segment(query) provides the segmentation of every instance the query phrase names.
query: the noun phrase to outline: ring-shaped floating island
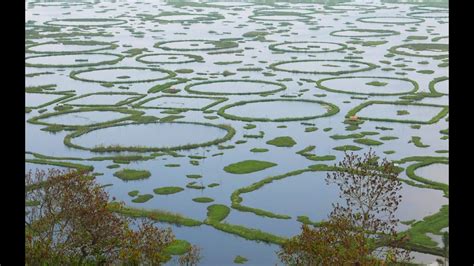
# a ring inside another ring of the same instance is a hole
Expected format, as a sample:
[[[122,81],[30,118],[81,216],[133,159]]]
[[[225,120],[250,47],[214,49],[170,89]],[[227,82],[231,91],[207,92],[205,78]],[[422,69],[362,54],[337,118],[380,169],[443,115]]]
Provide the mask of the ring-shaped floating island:
[[[195,22],[210,21],[222,19],[225,17],[217,13],[200,14],[194,13],[172,12],[162,12],[162,13],[154,17],[153,19],[162,23],[174,23],[191,22]]]
[[[28,53],[54,54],[62,54],[83,53],[87,53],[99,51],[104,50],[114,49],[119,46],[111,42],[88,41],[84,41],[53,41],[35,44],[26,47],[25,52]]]
[[[68,18],[66,19],[61,19],[49,21],[44,23],[45,25],[52,26],[61,26],[82,27],[103,27],[114,26],[123,24],[127,23],[127,21],[122,19],[104,18]]]
[[[76,80],[88,82],[105,83],[116,83],[114,84],[132,83],[151,82],[155,81],[168,79],[176,76],[176,73],[172,72],[173,71],[157,68],[131,67],[110,67],[106,68],[92,68],[70,72],[70,77]],[[103,79],[107,77],[110,79]]]
[[[280,14],[286,14],[290,13],[297,14],[305,15],[317,13],[318,12],[317,10],[313,10],[300,8],[274,8],[272,9],[268,8],[264,8],[262,9],[258,9],[253,12],[257,15],[263,15],[279,13]]]
[[[210,51],[226,49],[234,48],[238,47],[238,43],[233,41],[227,40],[201,40],[198,39],[194,40],[180,40],[157,42],[153,47],[158,48],[165,50],[178,51]]]
[[[309,59],[307,60],[303,60],[283,61],[271,64],[270,68],[277,71],[282,71],[294,73],[315,74],[326,74],[337,75],[371,70],[377,68],[378,66],[374,64],[367,62],[356,61],[348,60],[327,60]],[[343,65],[343,69],[340,69],[342,64]],[[314,71],[311,69],[315,69]]]
[[[86,67],[115,64],[121,61],[125,57],[119,54],[101,53],[62,53],[60,54],[52,54],[31,56],[25,58],[25,67],[48,68],[53,68]]]
[[[312,17],[310,16],[295,12],[283,12],[279,13],[267,13],[255,14],[248,17],[249,19],[259,21],[285,21],[283,22],[292,21],[306,21],[312,19]]]
[[[85,126],[90,127],[104,125],[108,125],[124,121],[140,116],[144,113],[137,110],[117,108],[115,107],[95,107],[91,108],[85,107],[84,108],[46,113],[39,115],[28,120],[29,123],[33,124],[58,127],[76,128]]]
[[[217,97],[188,96],[176,95],[161,95],[149,98],[148,98],[133,105],[134,108],[155,109],[167,109],[187,111],[188,110],[193,110],[204,111],[210,108],[227,100],[229,98]]]
[[[423,57],[431,57],[437,59],[444,58],[448,57],[449,48],[449,44],[443,43],[408,43],[410,44],[405,44],[394,46],[388,49],[390,53],[408,56]]]
[[[434,79],[429,83],[429,87],[430,91],[434,94],[448,95],[449,93],[449,87],[448,83],[444,88],[444,83],[447,83],[449,82],[449,78],[445,76],[443,77],[439,77]],[[443,88],[439,88],[440,84],[442,84]]]
[[[410,24],[421,23],[425,21],[424,19],[420,18],[412,17],[392,16],[378,16],[376,17],[366,17],[358,18],[357,21],[365,23],[384,24],[390,24],[401,25]]]
[[[272,43],[269,47],[270,50],[282,52],[310,53],[317,53],[334,52],[343,50],[347,48],[347,45],[341,43],[329,42],[307,41],[300,41],[296,42],[285,42],[273,44]]]
[[[95,152],[152,152],[165,151],[186,150],[216,145],[229,140],[235,135],[235,131],[230,125],[225,125],[195,122],[183,122],[179,121],[171,122],[160,122],[153,121],[149,122],[134,122],[85,128],[81,128],[65,137],[64,144],[68,147]],[[88,142],[95,143],[95,146],[91,146],[75,144],[71,141],[81,141],[81,136],[83,141]],[[135,142],[126,144],[122,143],[122,140]],[[156,145],[160,140],[162,144]],[[152,133],[156,130],[156,134]]]
[[[198,62],[204,62],[204,58],[198,55],[189,54],[169,53],[155,53],[151,54],[146,54],[136,57],[136,61],[147,64],[178,64]]]
[[[142,98],[146,96],[145,94],[141,94],[133,92],[98,92],[96,93],[90,93],[84,94],[70,98],[61,102],[61,104],[66,104],[71,106],[88,107],[111,106],[121,106],[129,104]]]
[[[323,90],[338,93],[342,93],[360,95],[386,96],[391,95],[403,95],[413,93],[417,91],[419,87],[418,83],[415,81],[410,79],[404,78],[369,76],[345,76],[341,77],[332,77],[320,79],[316,83],[317,87]],[[336,82],[341,80],[348,80],[348,82],[341,82],[341,85]]]
[[[33,2],[28,4],[32,4],[36,6],[43,6],[47,7],[52,6],[70,6],[85,5],[92,4],[89,2],[78,2],[60,1],[56,2]]]
[[[340,30],[334,31],[330,33],[331,36],[340,37],[382,37],[398,35],[400,34],[400,32],[392,30],[370,29],[347,29],[343,30]]]
[[[379,101],[368,101],[359,105],[352,109],[346,114],[346,118],[356,116],[361,120],[365,120],[387,122],[407,123],[416,124],[433,124],[437,122],[442,118],[447,115],[449,111],[449,107],[444,105],[431,104],[413,103],[405,101],[392,102],[388,101]],[[408,111],[409,115],[399,119],[394,118],[401,109]],[[374,114],[379,117],[373,117]],[[383,117],[384,113],[387,115]]]
[[[274,93],[280,91],[284,90],[288,87],[281,83],[259,80],[235,80],[213,80],[200,82],[186,85],[184,89],[189,93],[207,95],[242,95]],[[233,87],[235,91],[230,91]],[[203,89],[198,89],[201,87]]]
[[[449,18],[449,12],[447,11],[429,12],[431,11],[422,11],[418,12],[413,12],[406,14],[409,16],[411,16],[417,18],[433,18],[438,19],[445,18]]]
[[[241,101],[224,106],[218,110],[218,114],[226,119],[243,121],[248,122],[275,122],[300,121],[331,116],[339,112],[339,108],[335,105],[327,102],[317,100],[295,99],[263,99],[259,100]],[[229,112],[234,108],[234,112]],[[263,116],[258,116],[260,114]]]
[[[326,9],[342,11],[366,11],[380,9],[382,8],[378,6],[369,5],[355,4],[354,4],[339,4],[335,5],[325,6]]]

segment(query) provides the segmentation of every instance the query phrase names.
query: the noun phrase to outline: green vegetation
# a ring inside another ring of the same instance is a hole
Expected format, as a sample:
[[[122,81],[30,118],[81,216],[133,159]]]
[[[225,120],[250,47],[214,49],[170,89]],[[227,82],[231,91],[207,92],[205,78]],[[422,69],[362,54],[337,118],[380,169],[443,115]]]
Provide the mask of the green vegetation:
[[[211,223],[218,222],[216,223],[220,222],[226,218],[230,212],[230,210],[227,206],[219,204],[215,204],[207,207],[207,218],[205,222],[209,222]]]
[[[203,111],[208,109],[214,106],[227,100],[229,99],[227,98],[219,97],[211,97],[189,96],[167,95],[158,95],[160,96],[151,97],[139,102],[132,105],[132,107],[136,108],[151,109],[170,109],[176,111],[181,111],[194,110]],[[168,99],[166,98],[177,99],[195,99],[193,98],[200,99],[207,99],[215,101],[213,102],[200,108],[192,108],[184,106],[183,107],[177,106],[170,107],[154,106],[144,106],[144,104],[157,99],[162,99],[160,98]]]
[[[267,144],[279,147],[292,147],[297,144],[296,143],[290,136],[284,136],[280,137],[277,137],[273,139],[266,142],[266,144]]]
[[[323,74],[338,75],[358,72],[372,70],[378,67],[374,64],[366,62],[346,60],[325,60],[309,59],[304,60],[283,61],[271,64],[269,67],[273,70],[277,71],[281,71],[295,73],[318,74]],[[281,65],[291,63],[298,63],[300,62],[325,62],[338,64],[336,63],[341,62],[351,63],[355,64],[364,65],[367,67],[362,67],[358,69],[348,70],[344,70],[336,71],[338,70],[331,71],[297,70],[289,70],[278,67]]]
[[[181,240],[177,239],[170,244],[170,246],[166,247],[164,250],[165,253],[171,255],[182,255],[184,254],[190,249],[191,245],[190,243],[185,240]]]
[[[420,88],[417,82],[413,80],[404,78],[381,77],[373,76],[345,76],[343,77],[335,77],[325,78],[321,79],[316,82],[317,87],[323,90],[332,92],[348,94],[357,95],[370,95],[374,96],[397,95],[402,95],[414,93]],[[404,91],[392,93],[387,93],[382,91],[372,92],[367,92],[369,93],[354,91],[349,91],[333,89],[329,87],[323,85],[324,82],[333,80],[346,79],[350,80],[351,79],[356,79],[359,78],[370,78],[376,80],[366,83],[368,85],[382,87],[389,83],[379,81],[382,80],[390,80],[405,81],[411,83],[412,88],[407,91]]]
[[[125,181],[138,180],[140,180],[148,178],[152,175],[151,174],[149,171],[145,170],[139,170],[129,169],[125,168],[114,173],[113,175]]]
[[[245,95],[275,93],[286,89],[287,88],[284,84],[280,83],[260,80],[240,79],[226,79],[224,80],[210,80],[186,85],[184,89],[188,92],[193,94],[212,95]],[[193,87],[207,84],[220,83],[233,83],[236,82],[242,82],[255,83],[258,85],[263,84],[270,85],[274,85],[275,89],[263,91],[253,92],[210,92],[194,90],[192,89]]]
[[[134,197],[138,195],[139,193],[139,191],[138,190],[134,190],[129,192],[128,191],[128,195],[132,197]]]
[[[72,143],[72,139],[73,139],[93,131],[105,128],[121,126],[144,124],[161,123],[163,122],[149,121],[143,122],[135,122],[119,124],[101,126],[85,128],[81,128],[76,131],[72,133],[67,135],[64,139],[64,144],[69,147],[84,150],[89,150],[95,152],[121,152],[125,151],[136,152],[157,152],[182,150],[193,149],[199,147],[204,147],[218,144],[226,141],[231,139],[235,134],[235,130],[228,125],[216,125],[208,123],[186,122],[171,122],[174,123],[181,123],[192,124],[215,127],[225,130],[227,133],[224,137],[203,143],[195,144],[186,144],[181,146],[171,147],[162,147],[130,146],[97,146],[92,148],[80,146]]]
[[[439,113],[430,119],[426,121],[408,120],[404,120],[389,118],[383,118],[361,117],[360,116],[357,118],[364,120],[380,121],[387,122],[413,123],[414,124],[431,124],[435,123],[448,114],[449,110],[449,106],[431,104],[411,103],[404,101],[392,102],[384,101],[380,101],[369,101],[361,104],[352,109],[346,114],[346,118],[350,118],[352,116],[356,116],[357,113],[364,108],[373,104],[382,104],[404,106],[417,106],[436,107],[441,109]]]
[[[214,199],[207,197],[199,197],[191,199],[195,202],[202,203],[209,203],[214,201]]]
[[[236,256],[233,262],[237,264],[243,264],[247,262],[248,260],[248,259],[239,255],[237,256]]]
[[[410,142],[414,143],[415,146],[419,148],[426,148],[430,146],[431,145],[426,145],[421,142],[421,137],[416,136],[412,136],[411,140]]]
[[[70,78],[77,80],[86,82],[105,83],[114,84],[131,83],[135,83],[150,82],[169,79],[175,77],[176,75],[175,73],[169,70],[162,69],[156,68],[131,67],[109,67],[107,68],[89,68],[70,72]],[[119,69],[123,69],[148,70],[168,74],[164,77],[155,78],[151,78],[144,80],[116,80],[112,82],[96,79],[80,78],[79,75],[84,73],[88,73],[101,70],[117,70]]]
[[[330,33],[331,36],[342,37],[354,37],[358,38],[367,37],[382,37],[387,36],[398,35],[401,33],[396,31],[391,30],[387,30],[367,29],[351,29],[349,30],[340,30],[334,31]],[[357,34],[355,35],[350,35],[346,34],[340,35],[341,32],[349,32],[347,31],[356,32],[365,32],[368,34],[364,35]]]
[[[269,150],[265,148],[254,148],[249,151],[256,153],[261,153],[268,152]]]
[[[313,132],[319,129],[317,128],[319,127],[306,127],[305,130],[305,132]]]
[[[297,221],[298,221],[302,223],[307,225],[311,225],[316,226],[316,227],[320,225],[320,222],[314,222],[310,220],[308,216],[297,216]]]
[[[135,198],[132,201],[132,202],[137,203],[142,203],[146,202],[154,197],[152,196],[154,195],[149,194],[145,194],[143,195],[139,195]]]
[[[261,99],[263,100],[242,101],[236,102],[222,107],[216,112],[221,116],[227,119],[244,121],[247,122],[256,122],[254,121],[263,122],[276,122],[297,121],[313,119],[322,117],[326,117],[334,115],[339,112],[339,108],[336,105],[321,101],[310,100],[300,99]],[[321,105],[327,109],[327,112],[321,115],[316,115],[304,117],[300,117],[292,118],[293,117],[271,119],[267,118],[245,117],[237,116],[225,113],[227,109],[237,106],[241,106],[247,104],[259,102],[272,102],[274,101],[287,102],[294,101],[299,102],[316,103]]]
[[[31,59],[47,57],[58,57],[70,55],[71,54],[59,54],[39,55],[27,57],[25,59],[25,67],[46,68],[64,68],[85,67],[89,67],[103,65],[112,65],[118,63],[125,57],[119,54],[103,53],[82,53],[78,55],[89,55],[93,56],[96,55],[111,56],[116,57],[113,59],[105,60],[98,62],[87,62],[76,61],[76,63],[69,64],[53,63],[48,64],[36,63],[29,63],[27,59]],[[61,60],[46,60],[49,62],[54,62],[56,61],[61,62]]]
[[[120,207],[117,203],[111,202],[113,203],[109,203],[108,208],[112,211],[131,217],[136,218],[148,218],[156,221],[161,222],[179,225],[190,226],[198,226],[202,224],[202,222],[182,216],[182,215],[169,212],[161,210],[154,210],[142,209],[129,207],[123,206],[125,207]]]
[[[312,53],[319,53],[334,52],[343,50],[347,48],[347,45],[346,45],[342,43],[328,42],[308,41],[299,41],[297,42],[285,42],[273,44],[271,44],[268,48],[273,51],[286,52]],[[303,43],[310,44],[308,48],[305,49],[297,48],[296,47],[292,49],[284,48],[280,48],[277,46],[281,46],[291,44],[301,44]],[[314,48],[316,47],[320,49],[319,45],[322,44],[331,44],[337,46],[337,48],[331,49],[324,49],[313,51],[309,49]]]
[[[367,145],[369,146],[373,146],[381,145],[384,143],[376,140],[375,140],[367,138],[361,139],[363,138],[358,138],[360,139],[355,139],[354,142],[361,144]]]
[[[210,51],[227,49],[234,48],[238,47],[238,43],[233,41],[223,40],[213,41],[215,40],[176,40],[174,41],[169,41],[157,42],[154,46],[155,48],[159,48],[165,50],[186,51]],[[180,42],[202,42],[206,44],[211,44],[215,47],[209,48],[176,48],[168,47],[165,45],[174,43],[178,43]]]
[[[399,139],[398,137],[394,136],[384,136],[380,137],[380,140],[387,141],[392,140]]]
[[[237,163],[231,164],[225,167],[224,166],[224,171],[234,174],[246,174],[255,172],[263,170],[277,165],[277,164],[265,161],[251,160],[246,160]]]
[[[180,187],[175,187],[172,186],[168,187],[164,187],[156,188],[152,191],[156,194],[161,195],[165,195],[174,194],[183,191],[184,189]]]
[[[441,255],[442,257],[441,249],[437,247],[437,242],[433,241],[430,237],[425,234],[430,233],[437,235],[442,235],[441,230],[449,226],[449,205],[443,205],[440,210],[440,211],[432,215],[423,218],[423,220],[416,222],[411,225],[411,228],[404,232],[406,234],[410,237],[410,241],[408,242],[406,246],[411,249],[416,251],[425,252],[429,252],[430,254]]]
[[[447,58],[448,56],[449,45],[441,43],[408,43],[410,44],[405,44],[394,46],[388,49],[390,53],[407,56],[426,57],[431,57],[436,59],[440,59]],[[439,55],[423,54],[421,53],[424,51],[434,52],[435,51],[440,53]],[[412,50],[415,52],[407,52],[403,50],[398,50],[402,48],[406,50]]]
[[[363,149],[357,146],[351,145],[344,145],[342,146],[338,146],[333,148],[333,150],[342,151],[357,151]]]
[[[202,175],[196,174],[189,174],[185,176],[188,178],[195,179],[203,178],[202,177]]]
[[[163,84],[159,84],[152,87],[146,92],[150,93],[154,93],[163,91],[173,87],[174,86],[183,83],[185,83],[189,80],[187,79],[181,78],[177,78],[176,81],[173,81],[167,82]]]

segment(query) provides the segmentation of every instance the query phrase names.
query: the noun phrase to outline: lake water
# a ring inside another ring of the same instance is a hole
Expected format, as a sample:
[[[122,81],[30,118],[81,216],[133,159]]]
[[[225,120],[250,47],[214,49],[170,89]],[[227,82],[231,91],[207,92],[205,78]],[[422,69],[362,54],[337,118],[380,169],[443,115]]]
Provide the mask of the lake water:
[[[94,172],[104,173],[95,179],[113,196],[132,207],[164,210],[202,221],[206,219],[207,207],[212,204],[224,204],[232,210],[224,222],[256,229],[288,238],[299,233],[301,225],[296,216],[304,215],[315,221],[325,219],[331,210],[331,204],[339,201],[337,188],[323,182],[327,172],[308,172],[274,181],[254,191],[241,194],[241,205],[291,216],[291,220],[270,218],[231,208],[231,193],[265,179],[318,164],[333,165],[343,158],[344,152],[332,149],[337,146],[354,145],[362,147],[358,154],[368,151],[369,146],[356,143],[351,139],[335,139],[330,136],[370,131],[379,133],[365,137],[383,142],[377,146],[370,146],[378,155],[394,161],[413,156],[449,157],[448,141],[440,131],[449,128],[448,114],[434,123],[413,127],[415,121],[427,122],[447,106],[449,96],[429,97],[408,103],[405,98],[418,83],[418,92],[429,93],[431,81],[448,76],[446,52],[434,49],[418,50],[405,46],[396,49],[411,55],[389,53],[390,47],[421,43],[449,44],[447,9],[405,4],[392,4],[361,0],[330,7],[321,4],[280,2],[273,4],[259,4],[246,1],[218,2],[195,5],[174,5],[165,1],[90,1],[52,2],[27,0],[27,52],[26,87],[56,85],[42,91],[32,87],[25,95],[28,107],[43,106],[25,114],[26,151],[58,157],[57,161],[94,165]],[[119,169],[108,169],[113,160],[69,160],[64,157],[88,158],[131,154],[148,155],[153,153],[97,153],[65,146],[64,139],[71,131],[53,133],[42,130],[45,126],[29,123],[28,119],[57,111],[53,108],[70,104],[74,110],[90,104],[83,112],[67,113],[40,120],[47,123],[80,126],[112,121],[128,116],[124,113],[100,110],[103,106],[142,111],[144,116],[200,123],[138,123],[131,121],[113,123],[72,139],[71,143],[87,148],[103,145],[142,146],[157,148],[206,143],[225,136],[227,131],[211,125],[225,124],[235,129],[235,135],[224,143],[176,152],[183,156],[162,155],[149,160],[121,164]],[[237,254],[248,258],[247,265],[281,265],[275,252],[280,249],[277,245],[247,240],[206,225],[190,227],[172,225],[176,237],[202,247],[202,265],[232,265]],[[404,185],[401,193],[404,197],[396,216],[402,220],[420,220],[437,212],[449,202],[441,190]],[[289,122],[264,122],[227,119],[216,112],[223,107],[242,101],[250,103],[225,108],[224,113],[242,118],[259,119],[302,118],[320,116],[327,112],[327,105],[297,100],[321,101],[338,106],[339,112],[329,116]],[[224,172],[224,166],[246,160],[268,161],[278,165],[261,171],[240,175]],[[448,164],[436,163],[416,170],[415,174],[426,179],[448,184]],[[394,119],[399,122],[366,120],[353,132],[344,123],[348,111],[368,101],[376,101],[356,113],[359,118]],[[150,171],[151,178],[126,183],[112,174],[124,168]],[[319,156],[334,155],[337,159],[330,161],[311,161],[296,153],[311,145],[317,146],[313,153]],[[297,143],[291,147],[275,147],[265,142],[281,136],[290,136]],[[152,189],[165,186],[179,186],[186,190],[172,195],[155,195]],[[134,190],[155,196],[145,203],[134,203],[127,193]],[[449,79],[434,84],[436,92],[449,94]],[[415,253],[417,262],[428,263],[436,260],[435,256]],[[74,96],[89,95],[82,98],[72,98],[54,102],[66,91]],[[198,203],[191,200],[197,197],[214,198],[214,203]],[[28,163],[27,169],[48,169],[49,165]],[[173,90],[149,90],[167,82]],[[426,147],[418,147],[409,141],[416,135]],[[192,180],[206,188],[196,189],[186,187]],[[216,96],[228,99],[208,108],[216,100],[207,98]],[[415,160],[399,165],[404,168],[419,162]],[[266,148],[268,152],[254,153],[253,148]],[[398,136],[396,140],[380,140],[384,136]],[[200,179],[188,179],[189,174],[202,175]],[[316,86],[320,79],[328,90]],[[401,101],[406,101],[401,105],[383,103]],[[409,179],[403,171],[399,177]],[[399,231],[410,227],[402,224]],[[175,259],[167,265],[176,265]],[[207,187],[215,182],[219,186]]]

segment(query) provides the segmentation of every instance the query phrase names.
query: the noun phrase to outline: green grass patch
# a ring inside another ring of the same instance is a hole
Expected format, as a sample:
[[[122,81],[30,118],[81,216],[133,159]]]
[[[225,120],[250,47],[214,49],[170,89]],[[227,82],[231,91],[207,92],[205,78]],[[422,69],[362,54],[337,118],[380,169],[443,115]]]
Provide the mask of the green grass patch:
[[[226,218],[230,212],[230,208],[224,205],[219,204],[215,204],[207,207],[207,217],[206,221],[209,222],[215,222],[219,223],[220,222]]]
[[[265,161],[251,160],[246,160],[237,163],[231,164],[225,167],[224,166],[224,171],[234,174],[246,174],[264,170],[271,167],[276,166],[277,164]]]
[[[156,194],[161,195],[168,195],[178,193],[184,190],[184,189],[180,187],[168,186],[170,187],[164,187],[156,188],[152,191]]]
[[[367,145],[370,146],[376,146],[381,145],[384,143],[382,142],[375,140],[367,138],[358,138],[360,139],[355,139],[354,142],[361,144]]]
[[[149,194],[145,194],[143,195],[139,195],[135,198],[132,201],[132,202],[137,203],[142,203],[146,202],[154,197],[152,196],[154,195]]]
[[[277,137],[273,139],[266,142],[266,144],[267,144],[279,147],[292,147],[297,144],[296,143],[293,138],[292,138],[289,136],[280,136],[282,137]]]
[[[191,199],[195,202],[202,203],[209,203],[214,201],[214,199],[207,197],[199,197]]]
[[[344,145],[342,146],[338,146],[333,148],[333,150],[342,151],[357,151],[363,149],[357,146],[351,145]]]
[[[261,153],[268,152],[269,150],[265,148],[254,148],[250,150],[251,152],[256,153]]]
[[[151,175],[151,173],[149,171],[145,170],[140,170],[130,169],[124,168],[126,169],[123,169],[114,173],[113,175],[125,181],[138,180],[146,179],[150,177]]]
[[[242,256],[239,255],[235,257],[233,262],[236,264],[243,264],[247,262],[248,260],[248,259]]]

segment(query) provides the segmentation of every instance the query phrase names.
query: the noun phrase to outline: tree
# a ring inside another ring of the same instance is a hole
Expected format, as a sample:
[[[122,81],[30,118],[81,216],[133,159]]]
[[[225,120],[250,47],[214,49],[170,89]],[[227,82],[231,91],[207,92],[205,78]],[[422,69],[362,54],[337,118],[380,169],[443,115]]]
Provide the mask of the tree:
[[[327,174],[326,183],[334,183],[340,188],[340,197],[345,200],[345,205],[339,204],[333,204],[333,210],[330,214],[328,221],[324,222],[318,227],[311,228],[304,225],[301,234],[289,240],[283,247],[279,254],[280,259],[284,262],[291,265],[378,265],[384,263],[392,263],[408,261],[410,257],[408,251],[400,248],[407,239],[398,235],[395,229],[398,223],[395,214],[402,197],[399,193],[402,184],[398,179],[398,171],[394,164],[384,159],[381,162],[372,150],[362,156],[346,153],[344,159],[336,165],[338,170]]]
[[[171,257],[163,251],[176,239],[170,229],[158,229],[150,220],[138,224],[138,230],[130,229],[131,220],[109,211],[108,206],[109,195],[94,180],[87,172],[51,170],[47,172],[37,170],[34,176],[30,170],[25,176],[25,200],[27,204],[25,212],[25,233],[26,265],[79,265],[92,264],[106,265],[110,264],[145,265],[159,265],[167,261]],[[194,250],[184,256],[195,257],[195,264],[199,259],[199,253]]]

